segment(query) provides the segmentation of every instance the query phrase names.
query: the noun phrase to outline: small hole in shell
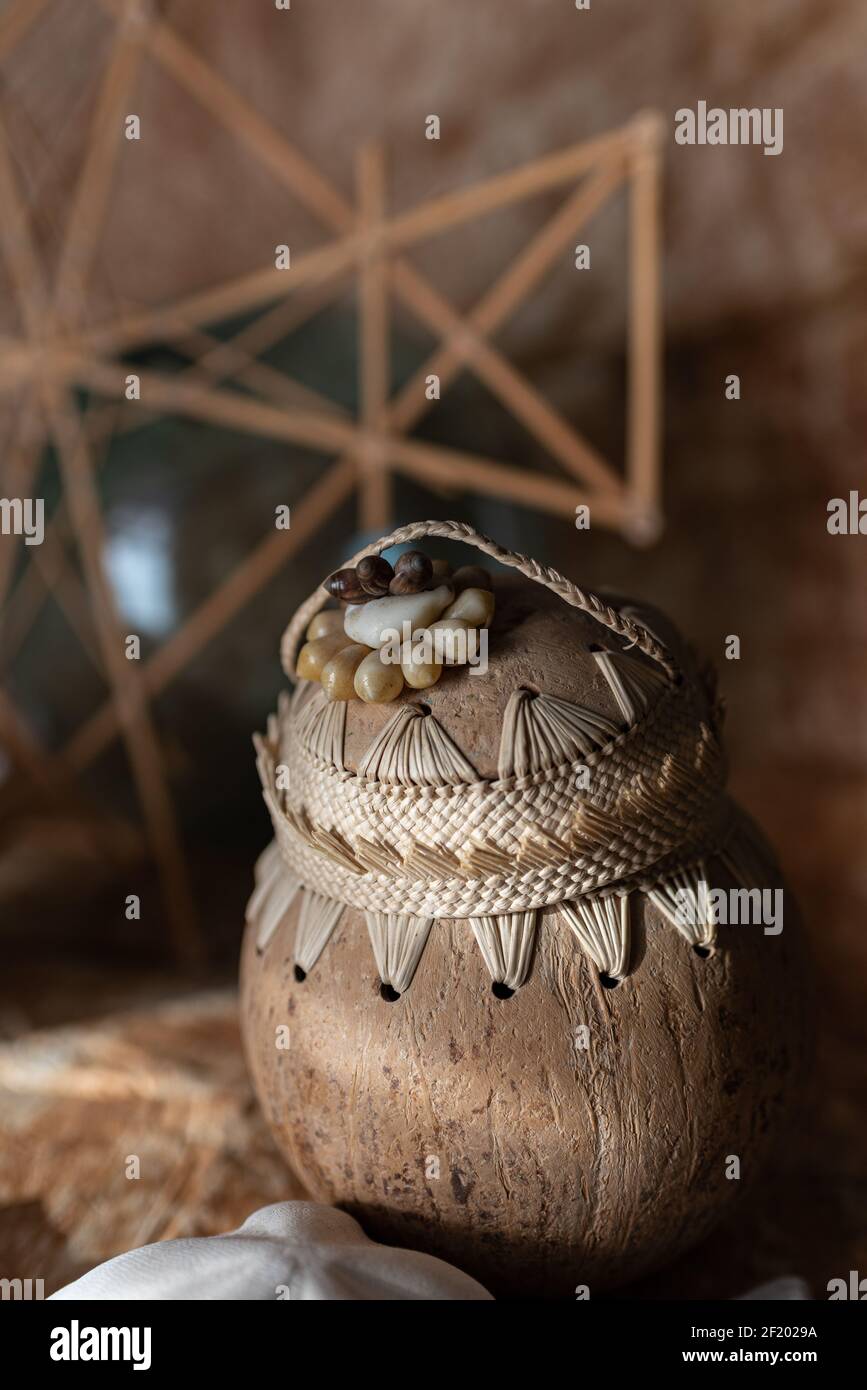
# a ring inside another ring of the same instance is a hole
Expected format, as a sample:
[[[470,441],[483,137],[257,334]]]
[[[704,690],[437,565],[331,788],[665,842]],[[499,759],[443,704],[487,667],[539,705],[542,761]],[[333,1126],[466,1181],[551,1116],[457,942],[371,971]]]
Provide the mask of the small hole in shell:
[[[515,991],[502,982],[494,982],[492,985],[492,993],[497,999],[505,1000],[513,997]]]
[[[609,990],[614,989],[620,985],[621,981],[617,978],[605,972],[600,972],[599,978],[602,987]]]
[[[300,965],[296,964],[294,967],[294,977],[297,983],[303,983],[306,979],[306,972]]]
[[[390,984],[383,982],[380,986],[380,997],[385,1001],[391,1003],[397,1002],[401,996]]]
[[[603,652],[604,648],[599,645],[594,643],[589,645],[587,649],[589,653],[596,653]]]
[[[697,944],[692,947],[694,953],[701,959],[708,959],[714,954],[713,950],[714,949]]]

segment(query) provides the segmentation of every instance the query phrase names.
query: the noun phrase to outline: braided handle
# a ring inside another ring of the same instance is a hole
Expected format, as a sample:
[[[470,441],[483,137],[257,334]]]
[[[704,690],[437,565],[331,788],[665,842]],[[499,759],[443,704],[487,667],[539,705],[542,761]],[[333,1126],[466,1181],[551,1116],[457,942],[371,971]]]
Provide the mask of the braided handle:
[[[491,539],[478,533],[469,524],[453,521],[412,522],[360,550],[346,565],[353,568],[364,556],[427,536],[444,538],[468,544],[506,566],[516,569],[525,576],[549,589],[570,605],[584,612],[643,652],[660,665],[672,681],[678,680],[680,673],[667,648],[640,625],[607,605],[595,594],[584,591],[553,569],[531,558],[504,548]],[[295,679],[295,654],[302,636],[314,616],[323,608],[329,596],[320,586],[298,609],[284,632],[281,644],[281,661],[286,674]]]

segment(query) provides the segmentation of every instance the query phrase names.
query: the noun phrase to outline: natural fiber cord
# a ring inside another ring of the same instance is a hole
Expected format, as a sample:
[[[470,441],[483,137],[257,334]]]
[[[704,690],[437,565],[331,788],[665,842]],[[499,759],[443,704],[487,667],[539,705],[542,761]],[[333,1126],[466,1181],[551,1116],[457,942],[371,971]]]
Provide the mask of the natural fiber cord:
[[[563,601],[595,618],[600,624],[636,647],[658,664],[671,680],[676,680],[680,673],[670,654],[661,642],[639,623],[606,604],[596,595],[582,590],[557,571],[523,554],[506,549],[464,523],[453,521],[427,521],[414,523],[399,529],[359,551],[345,566],[352,568],[367,554],[378,554],[392,547],[428,536],[444,538],[470,545],[507,567],[514,568],[526,577],[557,594]],[[285,631],[281,645],[281,657],[286,674],[295,678],[295,654],[308,625],[329,599],[326,593],[320,586],[299,608]]]

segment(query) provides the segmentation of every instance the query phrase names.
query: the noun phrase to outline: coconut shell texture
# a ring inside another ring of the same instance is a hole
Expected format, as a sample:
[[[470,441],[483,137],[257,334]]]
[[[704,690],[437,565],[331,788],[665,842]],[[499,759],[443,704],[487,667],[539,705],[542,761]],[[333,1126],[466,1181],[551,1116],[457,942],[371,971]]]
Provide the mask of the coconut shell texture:
[[[701,957],[643,894],[633,894],[630,975],[608,989],[556,908],[542,914],[528,980],[510,999],[497,996],[468,922],[437,920],[409,990],[392,1003],[382,996],[363,914],[347,907],[324,953],[303,982],[295,978],[292,950],[301,898],[296,900],[261,954],[248,928],[242,955],[242,1028],[255,1089],[283,1154],[316,1200],[336,1203],[357,1217],[372,1239],[432,1252],[456,1264],[499,1296],[569,1296],[582,1284],[593,1294],[645,1275],[698,1240],[739,1196],[766,1160],[795,1093],[805,1058],[805,995],[797,910],[786,892],[783,932],[767,936],[760,926],[719,926],[715,953]],[[403,696],[426,703],[483,776],[495,776],[502,712],[511,690],[522,684],[617,717],[616,704],[587,647],[610,644],[594,622],[531,583],[499,580],[487,679],[450,670],[433,689]],[[348,706],[346,760],[353,768],[394,707]],[[646,609],[648,622],[673,651],[688,679],[697,679],[695,662],[664,619]],[[721,863],[708,864],[711,887],[735,887]],[[762,887],[783,886],[769,855]],[[740,1160],[740,1180],[730,1178],[732,1156]],[[289,1046],[276,1046],[277,1031],[286,1027]]]

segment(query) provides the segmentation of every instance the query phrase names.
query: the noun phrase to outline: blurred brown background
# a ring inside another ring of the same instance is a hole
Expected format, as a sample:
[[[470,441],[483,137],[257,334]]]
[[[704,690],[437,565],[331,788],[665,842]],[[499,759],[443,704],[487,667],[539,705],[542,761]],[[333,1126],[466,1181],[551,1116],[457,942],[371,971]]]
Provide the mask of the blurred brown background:
[[[658,602],[722,669],[734,789],[774,840],[803,906],[813,954],[820,1026],[816,1075],[797,1140],[754,1203],[696,1257],[643,1291],[731,1295],[753,1278],[800,1272],[820,1297],[829,1278],[866,1265],[865,1058],[867,763],[865,537],[827,535],[827,501],[866,486],[865,431],[867,308],[867,10],[855,0],[596,4],[581,13],[567,0],[363,0],[294,0],[287,14],[267,0],[151,4],[149,24],[165,23],[352,200],[355,152],[371,136],[385,142],[393,212],[620,125],[646,107],[665,117],[665,535],[651,550],[503,504],[398,484],[395,521],[456,514],[590,586],[607,586]],[[190,996],[190,981],[174,966],[124,755],[116,740],[66,795],[62,748],[106,694],[98,660],[71,630],[61,603],[15,600],[33,556],[19,554],[0,633],[0,685],[48,752],[56,786],[40,786],[10,748],[0,772],[0,941],[4,961],[0,1029],[9,1042],[0,1065],[10,1141],[0,1176],[0,1274],[38,1247],[55,1281],[141,1239],[225,1227],[290,1190],[252,1108],[234,1038],[231,995]],[[142,57],[128,108],[142,117],[143,140],[126,145],[114,167],[83,311],[91,325],[258,269],[285,240],[296,254],[322,241],[317,220],[156,61]],[[347,504],[155,701],[156,721],[209,949],[196,986],[231,983],[252,861],[268,836],[248,739],[276,699],[279,635],[298,600],[353,547],[358,518]],[[110,575],[123,622],[152,653],[261,537],[279,502],[297,503],[324,465],[319,455],[176,417],[112,437],[98,477]],[[117,4],[33,2],[0,7],[0,116],[47,276],[59,258],[111,46]],[[608,458],[623,457],[626,216],[618,198],[580,236],[592,246],[592,272],[576,276],[568,256],[496,342]],[[420,246],[411,258],[457,306],[470,306],[559,201],[547,194]],[[350,288],[267,354],[267,361],[352,411],[357,407],[354,295]],[[549,461],[484,389],[464,374],[419,429],[419,436],[545,471]],[[751,147],[680,147],[673,141],[674,111],[704,98],[710,105],[783,107],[785,147],[774,159]],[[118,1144],[119,1105],[133,1138],[143,1124],[166,1135],[158,1193],[142,1191],[137,1217],[105,1154]],[[30,428],[21,393],[5,389],[0,407],[5,492]],[[392,384],[404,382],[432,346],[415,322],[396,311]],[[129,361],[169,373],[186,362],[178,345],[154,340]],[[57,459],[42,452],[38,488],[50,513],[61,493]],[[21,335],[13,288],[0,271],[0,336]],[[80,595],[81,563],[69,540],[69,596]],[[124,919],[124,896],[142,894],[142,922]],[[741,660],[724,661],[726,635],[741,636]],[[442,119],[441,141],[423,139],[428,113]],[[64,1190],[58,1174],[83,1165],[88,1175]],[[741,401],[723,397],[728,374],[741,376]],[[240,324],[210,323],[219,338]]]

